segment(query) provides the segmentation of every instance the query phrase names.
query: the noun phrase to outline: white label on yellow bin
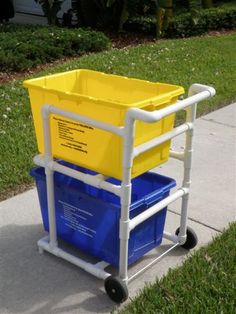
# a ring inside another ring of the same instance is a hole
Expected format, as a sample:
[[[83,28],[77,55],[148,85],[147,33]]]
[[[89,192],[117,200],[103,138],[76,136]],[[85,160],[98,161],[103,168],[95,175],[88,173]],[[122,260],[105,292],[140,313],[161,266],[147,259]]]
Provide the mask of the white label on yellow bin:
[[[86,133],[89,131],[94,131],[94,128],[88,125],[77,122],[70,121],[62,119],[63,118],[58,118],[54,116],[53,119],[57,124],[58,134],[60,140],[60,146],[68,148],[72,150],[75,150],[85,154],[89,153],[88,152],[88,143],[85,141],[81,141],[83,140],[81,139],[86,137]]]
[[[63,212],[62,213],[61,218],[65,221],[65,225],[68,227],[89,237],[92,238],[96,235],[96,231],[86,226],[86,222],[89,217],[93,216],[93,214],[67,203],[60,200],[59,201],[60,205],[61,204]]]

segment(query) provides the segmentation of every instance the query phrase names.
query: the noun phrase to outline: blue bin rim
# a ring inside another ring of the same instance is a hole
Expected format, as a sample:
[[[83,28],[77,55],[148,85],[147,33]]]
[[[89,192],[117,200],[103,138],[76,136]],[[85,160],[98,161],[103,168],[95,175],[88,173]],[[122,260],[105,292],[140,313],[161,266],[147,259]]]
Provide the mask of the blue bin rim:
[[[137,180],[141,177],[151,177],[149,176],[155,177],[155,181],[163,182],[163,186],[149,193],[142,198],[131,203],[130,207],[130,211],[131,211],[144,203],[148,205],[153,202],[152,201],[157,199],[160,196],[164,194],[169,192],[172,187],[173,189],[176,185],[176,181],[173,179],[169,177],[158,174],[152,171],[147,171],[149,172],[144,173],[137,177],[131,180],[131,183],[136,180]],[[33,177],[37,180],[37,179],[41,179],[45,180],[45,175],[44,168],[38,166],[31,169],[30,174]],[[94,176],[96,173],[94,172],[81,167],[78,167],[81,169],[86,171],[84,172],[94,173]],[[109,178],[107,180],[111,180],[117,182],[114,184],[119,184],[121,183],[117,179]],[[117,204],[110,203],[114,206],[118,208]],[[88,193],[81,192],[80,193],[86,194]],[[80,181],[80,180],[72,178],[75,180]],[[55,171],[56,174],[60,174],[59,173]],[[105,190],[104,189],[105,192],[110,193]]]

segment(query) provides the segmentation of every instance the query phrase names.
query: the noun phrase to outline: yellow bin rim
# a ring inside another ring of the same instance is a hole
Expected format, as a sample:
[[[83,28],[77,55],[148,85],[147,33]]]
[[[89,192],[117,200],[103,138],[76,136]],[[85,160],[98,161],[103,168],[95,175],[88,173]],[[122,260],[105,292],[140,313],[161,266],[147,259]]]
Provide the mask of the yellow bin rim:
[[[185,92],[183,87],[178,85],[170,84],[159,82],[151,81],[135,78],[131,78],[126,76],[122,76],[114,74],[108,74],[103,72],[86,69],[76,69],[71,71],[66,71],[54,74],[43,76],[36,78],[23,81],[23,86],[26,88],[32,88],[57,94],[60,99],[66,98],[66,99],[74,101],[79,101],[88,100],[97,104],[101,103],[106,106],[111,107],[111,106],[120,107],[124,109],[124,107],[137,108],[141,108],[152,105],[162,103],[166,97],[166,93],[161,94],[153,97],[150,97],[144,100],[127,103],[128,102],[120,102],[100,97],[99,98],[92,96],[85,95],[68,91],[62,91],[58,88],[59,89],[45,87],[46,83],[46,79],[51,79],[66,75],[72,75],[70,74],[81,72],[79,73],[96,74],[105,77],[108,79],[111,78],[127,80],[127,83],[139,83],[156,86],[160,85],[163,89],[163,86],[168,87],[168,97],[170,98],[177,97]],[[42,80],[45,80],[45,85],[42,87]]]

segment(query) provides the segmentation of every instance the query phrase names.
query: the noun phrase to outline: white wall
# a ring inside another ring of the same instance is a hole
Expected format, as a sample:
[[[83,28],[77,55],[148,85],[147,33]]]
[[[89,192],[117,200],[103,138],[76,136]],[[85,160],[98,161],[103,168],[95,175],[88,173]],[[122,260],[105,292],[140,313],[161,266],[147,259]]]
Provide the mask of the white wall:
[[[14,2],[15,11],[18,12],[24,13],[33,14],[43,15],[43,13],[40,5],[33,0],[16,0],[12,1]],[[66,12],[70,7],[71,9],[71,0],[67,0],[63,2],[61,11],[58,14],[59,17],[61,17],[65,11]],[[0,0],[0,1],[4,1],[5,0]]]
[[[28,13],[35,14],[43,15],[42,8],[41,10],[41,5],[40,5],[33,0],[16,0],[12,1],[14,2],[15,11],[18,12]]]

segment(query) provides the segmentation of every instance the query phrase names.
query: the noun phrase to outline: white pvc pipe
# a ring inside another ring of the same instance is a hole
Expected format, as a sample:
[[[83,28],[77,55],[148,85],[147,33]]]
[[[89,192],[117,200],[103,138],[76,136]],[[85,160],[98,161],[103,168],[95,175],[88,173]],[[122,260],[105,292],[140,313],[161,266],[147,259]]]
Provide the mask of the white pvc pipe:
[[[135,121],[126,114],[126,115],[123,144],[122,169],[122,174],[121,197],[121,215],[119,223],[120,252],[119,263],[119,276],[127,285],[128,281],[128,244],[130,232],[129,227],[129,212],[131,200],[131,193],[132,189],[131,180],[131,171],[133,164],[133,151],[134,143],[135,125]]]
[[[186,135],[185,153],[184,164],[184,169],[183,182],[182,186],[186,188],[190,189],[191,181],[191,176],[192,158],[193,150],[192,146],[193,136],[192,129],[190,134],[190,132],[189,131]],[[187,215],[188,209],[189,193],[188,195],[184,195],[182,199],[181,209],[180,224],[180,228],[178,236],[180,244],[183,244],[186,240],[187,221],[188,217]],[[191,106],[191,110],[195,111],[195,110],[194,108],[193,110]]]
[[[105,181],[107,177],[100,174],[96,175],[93,175],[85,174],[81,172],[62,165],[54,161],[53,161],[48,164],[48,166],[51,170],[56,171],[74,178],[92,186],[108,191],[118,196],[120,196],[121,192],[121,188],[120,185],[115,185]],[[45,167],[45,161],[43,156],[42,155],[38,155],[34,157],[34,163],[40,166]]]
[[[79,180],[85,183],[98,188],[103,189],[112,193],[119,196],[121,193],[121,187],[117,185],[112,184],[103,180],[103,177],[101,180],[99,177],[87,174],[85,174],[81,172],[62,165],[61,165],[54,161],[55,162],[51,163],[52,167],[53,170],[69,176]]]
[[[166,107],[162,109],[151,112],[146,111],[138,108],[131,108],[129,109],[127,114],[134,119],[139,120],[150,123],[153,123],[158,121],[171,114],[181,110],[185,108],[203,100],[214,95],[216,93],[215,92],[214,88],[198,84],[195,84],[191,86],[192,90],[197,90],[198,87],[200,91],[200,92],[176,103]]]
[[[36,165],[41,167],[45,167],[45,163],[43,155],[39,154],[35,156],[34,156],[33,160]]]
[[[166,231],[164,231],[163,234],[163,238],[164,238],[175,243],[178,243],[178,236],[174,234],[170,233]]]
[[[61,249],[57,247],[53,248],[51,248],[47,238],[43,238],[38,241],[38,247],[42,250],[44,250],[71,263],[79,267],[89,273],[99,278],[104,280],[111,275],[111,274],[104,271],[99,264],[93,264],[86,262],[83,260],[68,253]]]
[[[60,109],[51,105],[46,105],[48,106],[44,106],[44,110],[48,112],[56,114],[75,121],[81,122],[100,129],[110,132],[119,136],[123,137],[124,133],[124,127],[120,127],[116,126],[103,122],[90,118],[89,117],[77,114]]]
[[[188,92],[188,96],[191,96],[195,94],[199,93],[203,91],[208,91],[210,95],[209,96],[209,97],[213,97],[216,93],[216,90],[212,87],[207,85],[196,83],[195,83],[191,85]]]
[[[172,150],[170,150],[169,156],[172,158],[182,161],[184,161],[184,156],[185,156],[184,152],[180,152]]]
[[[180,188],[179,190],[162,200],[153,206],[149,208],[143,212],[132,219],[130,220],[129,225],[130,230],[132,230],[137,226],[155,214],[173,202],[180,198],[184,195],[188,193],[188,191],[189,190]]]
[[[52,161],[51,142],[51,138],[50,123],[48,114],[43,109],[41,113],[42,114],[44,138],[45,158],[45,164],[46,164],[45,168],[46,182],[47,200],[48,212],[49,226],[50,244],[49,244],[51,249],[55,248],[58,246],[57,239],[57,232],[56,225],[55,212],[54,191],[54,181],[53,172],[49,167],[50,162]]]
[[[190,129],[186,134],[185,142],[184,159],[184,169],[183,182],[182,186],[185,188],[190,189],[191,179],[192,158],[193,152],[193,141],[194,129]],[[180,245],[181,244],[185,243],[186,239],[187,223],[188,216],[187,211],[188,213],[188,208],[189,194],[183,196],[182,201],[181,208],[180,225],[178,237]],[[196,117],[197,103],[195,103],[190,107],[186,108],[186,121],[190,123],[194,124],[194,122]],[[201,92],[205,87],[198,84],[193,84],[190,88],[188,93],[189,97],[194,97],[200,94],[194,95],[195,94]],[[215,90],[212,88],[210,88],[212,97],[215,93]]]
[[[192,128],[192,125],[186,123],[182,125],[175,128],[171,131],[164,134],[160,136],[145,143],[135,147],[134,150],[134,158],[138,156],[146,151],[151,149],[173,138],[187,131],[187,130]]]

